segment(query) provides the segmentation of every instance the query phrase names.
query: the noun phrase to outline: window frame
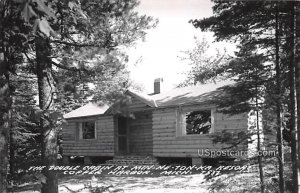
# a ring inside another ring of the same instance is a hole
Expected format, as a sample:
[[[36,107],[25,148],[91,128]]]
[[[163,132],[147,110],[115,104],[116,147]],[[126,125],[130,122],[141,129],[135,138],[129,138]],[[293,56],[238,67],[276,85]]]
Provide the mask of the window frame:
[[[96,140],[97,138],[97,128],[96,121],[94,120],[84,120],[80,122],[79,125],[79,140]],[[93,122],[94,124],[94,130],[95,136],[94,138],[86,139],[83,138],[83,124],[86,122]]]
[[[216,108],[214,107],[193,106],[185,107],[181,107],[181,106],[177,108],[177,122],[176,127],[177,125],[176,132],[176,137],[193,137],[204,136],[208,136],[214,133],[215,131],[215,118]],[[210,133],[202,134],[186,134],[186,113],[192,112],[195,111],[203,111],[201,110],[205,111],[210,110],[211,114],[211,128],[209,132]]]

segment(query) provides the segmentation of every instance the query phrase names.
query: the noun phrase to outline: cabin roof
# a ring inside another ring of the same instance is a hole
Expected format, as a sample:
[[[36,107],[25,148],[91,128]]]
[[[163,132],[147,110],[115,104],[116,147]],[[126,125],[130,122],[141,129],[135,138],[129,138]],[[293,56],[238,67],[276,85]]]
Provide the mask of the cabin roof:
[[[152,107],[164,107],[181,105],[192,104],[207,102],[211,101],[212,100],[216,97],[221,95],[224,94],[222,90],[217,88],[219,88],[223,86],[231,84],[227,82],[223,82],[225,83],[212,84],[202,85],[187,87],[173,89],[169,91],[149,96],[148,94],[146,98],[144,94],[129,92],[129,94],[131,94],[147,104]]]
[[[64,115],[64,118],[67,119],[79,117],[82,117],[91,116],[104,114],[104,112],[110,107],[107,105],[100,105],[93,103],[89,103],[85,105],[70,112]]]
[[[151,107],[157,107],[157,105],[155,99],[152,99],[154,98],[146,94],[140,93],[136,93],[132,91],[128,90],[124,93],[127,94],[128,94],[137,98],[138,99]]]
[[[141,93],[138,93],[128,90],[124,93],[136,98],[149,106],[154,108],[159,107],[163,107],[185,105],[191,104],[208,103],[212,101],[215,97],[219,97],[225,94],[222,89],[217,89],[225,85],[229,85],[232,83],[225,82],[223,83],[202,85],[189,87],[178,88],[165,92],[153,95],[149,95]],[[78,117],[84,117],[88,116],[99,115],[107,113],[110,109],[108,105],[104,105],[100,106],[94,103],[89,103],[64,115],[65,120],[66,119]]]
[[[155,100],[158,107],[163,107],[180,105],[191,104],[206,102],[207,102],[211,101],[214,97],[219,96],[223,93],[221,90],[217,90],[216,88],[212,87],[206,87],[202,85],[202,86],[187,87],[174,89],[167,92],[163,92],[152,96],[154,100]]]

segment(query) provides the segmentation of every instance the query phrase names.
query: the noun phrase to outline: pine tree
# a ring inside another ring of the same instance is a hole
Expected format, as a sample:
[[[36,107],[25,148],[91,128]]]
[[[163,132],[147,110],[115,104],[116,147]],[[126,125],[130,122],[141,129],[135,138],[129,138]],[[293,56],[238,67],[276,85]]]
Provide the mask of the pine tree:
[[[114,62],[116,56],[112,54],[117,52],[121,47],[131,46],[136,40],[145,36],[145,30],[152,27],[152,18],[145,16],[140,16],[133,10],[137,5],[137,1],[119,1],[115,2],[107,1],[95,1],[69,2],[51,1],[46,4],[42,1],[37,1],[35,5],[30,1],[25,1],[22,13],[25,21],[33,26],[34,38],[32,46],[35,53],[30,55],[27,52],[27,59],[32,62],[34,71],[37,76],[39,96],[39,106],[41,114],[40,119],[40,127],[42,138],[42,156],[43,164],[47,166],[56,165],[57,151],[57,127],[59,123],[59,116],[58,107],[55,103],[55,96],[57,92],[56,78],[57,68],[68,70],[79,73],[83,72],[88,75],[84,77],[95,77],[100,75],[109,62],[113,62],[115,69],[122,64],[118,62]],[[57,186],[57,180],[55,172],[46,170],[42,171],[46,178],[46,183],[42,183],[42,193],[50,192],[54,193],[58,191]],[[105,62],[101,63],[94,62],[104,57]],[[86,81],[82,86],[86,87]]]
[[[36,113],[37,106],[35,98],[37,95],[36,81],[34,77],[29,73],[25,73],[25,71],[18,70],[15,74],[11,75],[11,83],[15,90],[11,94],[12,102],[10,122],[9,158],[10,172],[10,179],[16,180],[21,176],[20,174],[24,173],[25,169],[32,165],[40,162],[40,145],[41,143],[39,135],[37,115]]]
[[[4,0],[0,2],[0,68],[0,192],[6,193],[7,191],[8,146],[9,139],[11,110],[11,106],[12,102],[11,98],[11,94],[14,90],[14,89],[10,82],[11,76],[15,71],[17,64],[21,64],[23,62],[23,58],[21,54],[22,50],[26,50],[26,43],[27,39],[26,36],[29,30],[28,26],[24,25],[24,24],[18,11],[18,4],[14,1],[10,1]]]
[[[300,11],[300,7],[299,3],[295,5],[295,39],[295,53],[300,53]],[[300,54],[297,54],[295,57],[295,68],[296,96],[297,107],[299,107],[300,105]],[[297,148],[297,154],[298,152],[297,161],[297,166],[298,186],[298,192],[300,189],[300,178],[299,180],[300,174],[300,151],[299,153],[300,147],[300,139],[299,141],[300,133],[300,120],[298,117],[297,122],[297,135],[296,142],[298,143]],[[297,115],[299,118],[300,112],[300,108],[297,108]]]
[[[279,167],[279,186],[280,192],[284,192],[283,165],[283,158],[282,141],[283,143],[282,128],[284,124],[280,114],[283,112],[283,98],[285,95],[286,90],[284,89],[283,84],[288,76],[286,74],[288,65],[284,63],[294,56],[292,56],[293,49],[288,50],[285,46],[293,40],[288,40],[287,37],[294,33],[291,25],[286,27],[289,23],[293,6],[291,7],[290,2],[235,2],[221,2],[215,1],[214,12],[214,16],[200,20],[193,20],[194,27],[198,27],[202,30],[212,30],[218,40],[228,40],[242,43],[242,45],[251,44],[256,46],[256,52],[261,53],[266,57],[266,64],[271,64],[271,68],[269,70],[269,74],[267,78],[269,82],[267,88],[271,85],[276,85],[273,93],[272,90],[266,90],[266,92],[270,97],[266,99],[274,102],[268,103],[275,106],[277,117],[277,136],[279,155],[278,159]],[[296,178],[294,184],[297,180]]]

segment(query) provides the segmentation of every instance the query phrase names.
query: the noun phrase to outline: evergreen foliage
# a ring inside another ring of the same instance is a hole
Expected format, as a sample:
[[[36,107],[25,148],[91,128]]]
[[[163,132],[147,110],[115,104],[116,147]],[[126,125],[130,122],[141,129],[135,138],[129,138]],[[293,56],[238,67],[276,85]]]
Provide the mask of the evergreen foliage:
[[[21,158],[41,158],[44,165],[56,164],[57,152],[57,131],[63,120],[61,115],[92,99],[98,102],[104,102],[108,103],[121,94],[124,89],[131,85],[126,68],[127,59],[126,48],[133,45],[138,39],[145,39],[146,31],[156,25],[157,21],[150,17],[144,15],[140,15],[134,10],[138,4],[137,0],[115,1],[68,1],[16,0],[11,1],[1,1],[1,31],[1,63],[0,74],[4,84],[1,83],[1,89],[5,89],[1,95],[4,106],[1,110],[1,135],[1,153],[1,175],[0,192],[6,192],[6,176],[7,156],[8,128],[11,128],[10,146],[12,150],[18,147],[18,151],[12,151],[10,157]],[[53,172],[44,171],[47,182],[43,183],[42,192],[57,192],[57,179]],[[11,160],[11,166],[17,168],[20,163],[16,160]],[[39,93],[38,107],[34,100],[34,96]],[[13,81],[9,83],[9,73],[14,73]],[[7,125],[9,119],[13,120],[13,125]],[[11,96],[15,100],[11,102],[6,102]],[[95,88],[91,90],[90,85],[91,83]],[[12,169],[12,173],[20,171]],[[106,90],[112,90],[107,94]]]

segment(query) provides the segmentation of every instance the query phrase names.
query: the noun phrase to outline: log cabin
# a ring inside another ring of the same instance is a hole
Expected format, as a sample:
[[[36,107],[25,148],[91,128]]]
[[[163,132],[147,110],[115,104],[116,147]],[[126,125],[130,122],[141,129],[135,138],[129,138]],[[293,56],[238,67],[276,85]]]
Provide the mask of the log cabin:
[[[64,115],[67,123],[63,127],[62,132],[63,140],[62,144],[64,161],[66,164],[70,156],[83,156],[86,163],[90,163],[90,158],[95,156],[100,157],[135,156],[150,156],[156,158],[189,158],[193,164],[203,164],[203,160],[209,155],[203,155],[203,150],[214,150],[223,148],[224,144],[214,144],[210,136],[214,133],[224,130],[231,131],[245,131],[249,130],[251,119],[253,120],[251,113],[245,113],[229,116],[218,111],[216,105],[212,103],[214,97],[222,97],[223,92],[210,85],[179,88],[164,92],[160,92],[161,89],[162,79],[156,79],[154,82],[154,93],[148,95],[142,94],[127,90],[125,94],[127,100],[121,100],[110,106],[94,104],[90,103]],[[202,154],[199,154],[199,150],[202,150]]]

